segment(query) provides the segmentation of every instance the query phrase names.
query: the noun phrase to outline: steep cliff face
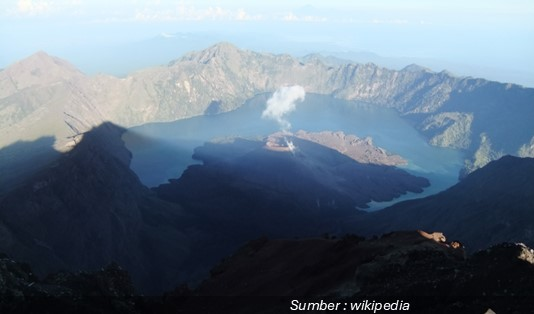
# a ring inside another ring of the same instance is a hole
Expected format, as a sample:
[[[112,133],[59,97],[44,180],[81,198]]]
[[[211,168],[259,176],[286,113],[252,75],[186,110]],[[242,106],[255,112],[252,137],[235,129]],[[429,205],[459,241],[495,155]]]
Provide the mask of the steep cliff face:
[[[175,283],[181,270],[177,268],[188,256],[189,237],[176,226],[188,222],[178,206],[161,201],[142,185],[137,177],[129,168],[130,156],[119,137],[124,130],[111,124],[104,124],[86,133],[73,150],[63,155],[54,163],[48,165],[46,170],[5,196],[0,202],[0,250],[18,259],[30,262],[38,275],[63,269],[72,270],[92,270],[114,261],[118,262],[131,272],[134,282],[146,291],[153,291]]]
[[[48,134],[58,136],[58,141],[96,125],[103,119],[125,126],[132,126],[150,122],[172,121],[192,116],[229,111],[238,108],[248,99],[260,93],[271,92],[284,85],[299,84],[308,92],[332,95],[343,99],[363,101],[376,105],[395,108],[415,125],[418,130],[434,145],[464,149],[468,152],[467,173],[482,166],[500,154],[529,155],[529,150],[523,147],[534,137],[534,128],[530,122],[534,114],[534,91],[528,88],[470,78],[457,78],[446,72],[434,73],[420,67],[412,66],[400,71],[385,69],[372,64],[350,64],[328,65],[316,58],[301,61],[288,55],[275,55],[241,50],[227,43],[221,43],[199,52],[193,52],[164,66],[138,71],[122,79],[104,75],[86,77],[64,62],[40,53],[16,64],[0,73],[4,93],[0,98],[0,130],[6,135],[3,146],[18,139],[29,139]],[[486,154],[480,148],[485,145],[482,134],[492,143],[491,152]],[[14,136],[21,130],[25,138]],[[41,125],[47,120],[50,125]],[[40,75],[45,72],[53,75]]]
[[[534,179],[529,174],[534,173],[534,159],[505,156],[472,173],[459,183],[445,191],[422,199],[401,202],[383,210],[366,216],[364,220],[358,223],[358,230],[363,233],[369,234],[408,229],[419,229],[441,230],[454,237],[463,239],[467,248],[471,251],[484,248],[502,242],[523,242],[534,246]]]

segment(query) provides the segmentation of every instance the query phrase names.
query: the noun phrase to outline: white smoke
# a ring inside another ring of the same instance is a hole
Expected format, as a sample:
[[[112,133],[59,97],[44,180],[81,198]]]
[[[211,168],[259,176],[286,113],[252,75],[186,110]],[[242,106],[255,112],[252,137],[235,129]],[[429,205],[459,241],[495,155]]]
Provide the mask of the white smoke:
[[[282,131],[287,131],[291,128],[291,124],[286,118],[287,115],[296,109],[296,101],[304,101],[306,92],[302,86],[295,85],[293,86],[287,86],[279,88],[267,102],[267,106],[262,114],[262,118],[272,119],[278,122]]]
[[[286,144],[287,149],[288,148],[290,152],[294,154],[295,152],[296,147],[292,141],[287,139],[288,138],[284,137],[284,140]]]

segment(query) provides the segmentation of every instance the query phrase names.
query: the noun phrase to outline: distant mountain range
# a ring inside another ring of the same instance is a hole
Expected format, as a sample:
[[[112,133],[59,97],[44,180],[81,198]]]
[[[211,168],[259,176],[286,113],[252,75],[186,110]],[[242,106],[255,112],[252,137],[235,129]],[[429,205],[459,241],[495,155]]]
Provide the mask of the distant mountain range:
[[[465,174],[503,155],[534,156],[534,89],[471,78],[457,78],[446,72],[434,73],[421,67],[411,66],[399,71],[385,69],[372,64],[325,64],[321,58],[310,57],[303,61],[288,55],[277,55],[241,50],[227,43],[220,43],[203,51],[190,53],[163,66],[145,69],[121,78],[106,75],[86,76],[68,63],[40,52],[7,68],[0,72],[0,130],[3,134],[0,145],[5,146],[20,140],[34,140],[43,135],[57,136],[55,148],[66,150],[72,143],[69,137],[88,130],[105,120],[126,127],[152,122],[170,121],[203,114],[229,111],[238,108],[248,99],[260,93],[271,92],[284,85],[299,84],[308,92],[333,95],[339,98],[367,102],[374,105],[394,108],[417,128],[432,145],[464,149],[467,153]]]

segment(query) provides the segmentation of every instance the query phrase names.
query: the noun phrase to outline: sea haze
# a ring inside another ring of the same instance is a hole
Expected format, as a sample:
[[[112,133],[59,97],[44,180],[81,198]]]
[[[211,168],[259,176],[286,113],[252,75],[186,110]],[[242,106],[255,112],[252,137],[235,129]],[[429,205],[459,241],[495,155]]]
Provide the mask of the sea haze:
[[[373,144],[382,148],[393,154],[398,154],[408,161],[402,168],[415,175],[426,177],[430,180],[431,186],[425,189],[423,193],[408,193],[390,202],[370,203],[369,211],[379,209],[402,200],[421,197],[436,193],[457,183],[464,156],[459,150],[430,146],[411,124],[400,116],[395,110],[358,102],[342,100],[329,96],[308,93],[305,100],[297,105],[296,110],[288,115],[292,133],[301,130],[310,132],[331,131],[342,131],[362,138],[371,136]],[[195,148],[208,141],[219,141],[235,137],[254,139],[261,139],[272,133],[279,131],[279,126],[275,121],[260,118],[270,94],[265,93],[248,100],[243,106],[236,110],[216,115],[206,115],[165,123],[151,123],[129,129],[123,136],[126,145],[133,155],[131,167],[145,185],[152,187],[165,183],[170,179],[179,177],[188,166],[199,163],[191,157]]]

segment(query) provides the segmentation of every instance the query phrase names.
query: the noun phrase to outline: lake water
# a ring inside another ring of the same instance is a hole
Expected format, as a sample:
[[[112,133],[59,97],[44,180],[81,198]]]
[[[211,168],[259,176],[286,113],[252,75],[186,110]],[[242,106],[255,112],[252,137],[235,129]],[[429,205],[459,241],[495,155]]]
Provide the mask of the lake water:
[[[305,130],[313,132],[326,131],[341,131],[361,137],[371,136],[374,144],[381,147],[394,154],[398,154],[408,161],[408,165],[401,167],[412,174],[423,176],[430,180],[431,186],[422,193],[409,193],[390,202],[370,203],[370,210],[376,210],[402,200],[421,197],[436,193],[449,187],[457,182],[458,174],[463,162],[463,156],[460,151],[431,146],[425,140],[408,122],[400,117],[396,111],[376,106],[337,99],[330,96],[307,94],[304,102],[297,104],[297,109],[286,118],[291,124],[291,131]],[[165,183],[172,178],[178,178],[187,167],[198,162],[191,158],[195,147],[201,146],[204,142],[219,138],[236,137],[261,138],[279,130],[279,125],[275,121],[262,119],[261,114],[271,94],[261,94],[249,100],[238,110],[217,115],[202,116],[166,123],[154,123],[132,128],[123,135],[127,147],[133,154],[131,167],[138,175],[143,183],[150,187]]]

